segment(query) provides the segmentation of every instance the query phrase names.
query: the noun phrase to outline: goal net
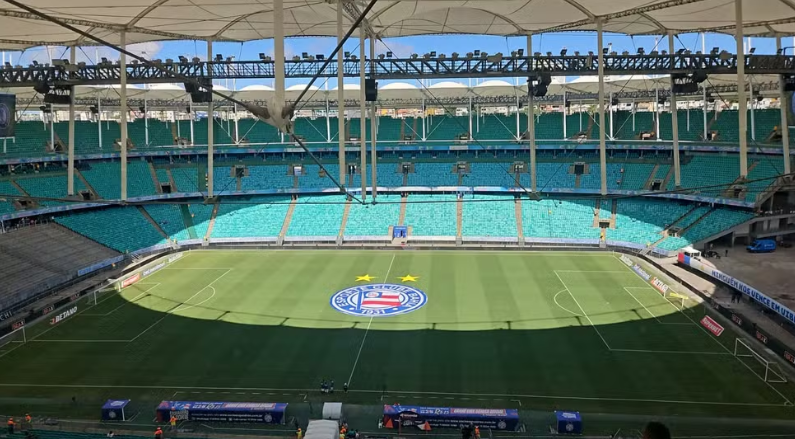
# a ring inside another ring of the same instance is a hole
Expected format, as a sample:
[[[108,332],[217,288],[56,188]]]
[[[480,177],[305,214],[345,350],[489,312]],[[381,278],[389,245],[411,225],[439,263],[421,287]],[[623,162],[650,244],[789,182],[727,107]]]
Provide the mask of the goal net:
[[[748,343],[738,337],[735,341],[734,356],[738,358],[742,362],[763,381],[773,383],[786,383],[787,379],[778,362],[769,360],[759,353],[754,350]]]
[[[1,357],[25,343],[27,342],[27,337],[25,325],[1,337],[0,338],[0,357]]]

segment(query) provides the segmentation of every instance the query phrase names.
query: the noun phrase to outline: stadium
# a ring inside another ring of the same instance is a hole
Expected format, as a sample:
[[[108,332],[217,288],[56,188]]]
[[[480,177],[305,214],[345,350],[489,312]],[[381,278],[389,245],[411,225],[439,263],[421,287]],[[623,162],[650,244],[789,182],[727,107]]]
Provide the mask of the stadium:
[[[786,54],[795,31],[795,7],[783,0],[596,1],[296,0],[133,1],[121,6],[90,0],[62,2],[5,0],[0,8],[0,292],[0,414],[8,419],[7,438],[97,439],[111,431],[121,437],[164,437],[241,439],[250,437],[377,438],[461,436],[465,439],[574,435],[657,439],[648,422],[664,423],[676,437],[791,438],[795,395],[795,303],[790,295],[795,208],[789,128],[795,124],[795,56]]]

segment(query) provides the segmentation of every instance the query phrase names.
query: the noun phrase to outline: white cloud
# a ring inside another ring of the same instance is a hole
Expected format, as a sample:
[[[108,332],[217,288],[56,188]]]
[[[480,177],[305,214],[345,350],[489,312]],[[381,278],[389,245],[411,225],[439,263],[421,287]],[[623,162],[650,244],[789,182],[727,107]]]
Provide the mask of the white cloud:
[[[414,47],[410,45],[404,44],[394,40],[386,41],[378,40],[376,43],[376,55],[380,54],[384,54],[390,51],[394,53],[394,57],[401,58],[408,58],[414,51]]]

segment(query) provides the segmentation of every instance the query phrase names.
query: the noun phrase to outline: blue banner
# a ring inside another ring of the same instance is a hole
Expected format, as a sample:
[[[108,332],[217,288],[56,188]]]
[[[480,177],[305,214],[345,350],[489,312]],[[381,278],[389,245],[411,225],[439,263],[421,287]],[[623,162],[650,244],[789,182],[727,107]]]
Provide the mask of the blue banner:
[[[488,428],[500,430],[516,430],[519,424],[518,410],[514,409],[459,408],[451,407],[429,407],[394,405],[384,405],[384,425],[392,425],[396,429],[398,425],[407,426],[422,426],[426,421],[432,427],[443,427],[458,428],[472,424],[481,428]]]
[[[284,423],[287,403],[224,402],[177,401],[164,401],[157,407],[156,416],[158,422],[168,422],[173,415],[178,420],[210,422],[251,423],[262,423],[279,424]]]
[[[16,96],[11,94],[0,94],[0,138],[7,138],[15,136],[16,112]]]

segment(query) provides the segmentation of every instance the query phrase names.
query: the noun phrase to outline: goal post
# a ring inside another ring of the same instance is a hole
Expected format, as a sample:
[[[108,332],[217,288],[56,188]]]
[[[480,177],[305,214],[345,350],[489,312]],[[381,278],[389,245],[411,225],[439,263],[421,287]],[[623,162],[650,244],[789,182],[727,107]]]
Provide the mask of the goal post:
[[[773,383],[786,383],[787,379],[778,362],[769,360],[759,353],[754,350],[748,343],[740,338],[736,338],[733,354],[761,379],[766,382]]]
[[[28,340],[25,326],[24,325],[0,337],[0,357],[1,357],[23,344],[25,344]]]

